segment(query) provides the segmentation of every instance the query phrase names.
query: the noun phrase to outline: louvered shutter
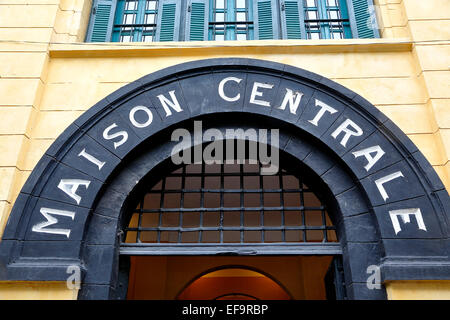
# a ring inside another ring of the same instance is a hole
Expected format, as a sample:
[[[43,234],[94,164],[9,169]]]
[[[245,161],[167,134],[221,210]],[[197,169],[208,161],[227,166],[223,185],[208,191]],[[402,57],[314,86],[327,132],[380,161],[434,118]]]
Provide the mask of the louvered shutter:
[[[156,41],[179,41],[180,15],[181,6],[180,1],[176,0],[160,0],[159,2],[158,13],[156,39]]]
[[[112,28],[116,5],[116,0],[94,0],[92,8],[90,22],[87,34],[86,41],[89,42],[107,42],[111,41],[111,36]]]
[[[350,4],[353,11],[355,25],[353,29],[353,37],[356,38],[374,38],[379,36],[377,28],[375,13],[373,11],[373,0],[351,0],[349,4],[349,10],[350,8]]]
[[[272,0],[253,0],[254,19],[255,33],[255,39],[259,40],[274,39],[279,39],[278,6],[278,1]]]
[[[304,27],[304,20],[302,0],[287,0],[282,2],[281,9],[282,39],[302,39],[302,35],[304,37],[305,32]]]
[[[186,22],[186,30],[185,41],[203,41],[208,40],[208,28],[209,6],[209,0],[190,0],[187,8],[188,12]]]

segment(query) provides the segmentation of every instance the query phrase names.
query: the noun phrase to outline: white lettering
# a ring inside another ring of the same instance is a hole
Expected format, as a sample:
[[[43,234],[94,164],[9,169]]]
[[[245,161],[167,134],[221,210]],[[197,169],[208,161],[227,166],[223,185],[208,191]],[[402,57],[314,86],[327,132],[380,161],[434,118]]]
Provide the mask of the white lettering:
[[[234,97],[227,97],[224,92],[224,85],[229,81],[233,81],[239,84],[242,80],[242,79],[234,77],[226,77],[228,78],[224,78],[219,84],[218,90],[220,97],[226,101],[230,102],[234,102],[239,100],[240,98],[240,93],[239,93]]]
[[[351,136],[360,136],[363,134],[363,130],[351,120],[350,119],[346,119],[332,134],[332,136],[335,140],[338,136],[342,132],[346,133],[340,143],[342,146],[346,147],[346,145],[348,141]],[[350,130],[348,126],[351,126],[355,131]]]
[[[130,122],[136,127],[139,128],[144,128],[148,126],[152,123],[153,119],[153,115],[150,109],[144,106],[136,106],[130,110],[129,117]],[[135,118],[135,113],[138,111],[144,111],[147,115],[148,118],[146,122],[142,123],[137,122]]]
[[[304,93],[296,92],[294,94],[293,90],[286,88],[286,94],[283,101],[281,105],[278,109],[285,110],[286,107],[289,102],[289,107],[290,111],[292,114],[296,114],[296,112],[301,101],[303,94]],[[295,102],[294,100],[295,97]]]
[[[423,218],[421,211],[419,208],[413,208],[409,209],[404,209],[389,211],[389,213],[393,226],[396,236],[401,230],[401,229],[399,221],[399,217],[400,217],[404,224],[412,222],[410,217],[411,215],[415,216],[419,229],[422,230],[427,231]]]
[[[84,149],[77,155],[83,157],[89,161],[97,166],[100,171],[106,162],[103,162],[99,160],[93,156],[89,154]]]
[[[173,114],[172,113],[169,107],[173,109],[177,112],[179,112],[183,111],[180,106],[176,96],[174,90],[168,92],[172,100],[170,100],[165,97],[162,94],[157,96],[159,99],[166,113],[166,117],[167,117]]]
[[[400,177],[404,177],[401,171],[399,171],[381,178],[375,181],[375,183],[377,187],[385,202],[389,197],[383,185],[383,184],[393,180]]]
[[[364,168],[365,168],[367,172],[380,160],[385,153],[379,145],[371,147],[359,151],[353,152],[354,157],[357,158],[361,156],[363,156],[367,159],[368,163]],[[373,158],[371,154],[373,153],[376,152],[376,154]]]
[[[321,108],[317,114],[314,119],[307,121],[309,122],[315,126],[318,126],[318,123],[325,113],[326,112],[330,112],[328,113],[333,114],[337,112],[337,110],[333,108],[321,101],[317,99],[315,99],[315,106],[317,106]]]
[[[205,307],[199,306],[201,307],[194,306],[191,304],[188,305],[190,306],[184,306],[182,310],[182,314],[185,315],[207,315],[211,318],[213,318],[215,314],[216,310],[217,307]]]
[[[75,212],[46,208],[40,208],[40,212],[48,221],[37,224],[32,227],[32,232],[45,233],[65,235],[68,239],[71,231],[70,229],[65,229],[55,228],[51,229],[45,228],[58,223],[58,220],[51,215],[57,215],[69,217],[73,220],[75,216]]]
[[[76,192],[79,186],[82,185],[86,187],[87,190],[90,184],[90,181],[86,180],[74,179],[61,179],[59,185],[58,183],[58,188],[60,189],[79,204],[81,200],[80,196],[76,194]]]
[[[112,134],[109,134],[109,131],[117,127],[117,125],[118,124],[114,123],[103,131],[103,138],[107,140],[109,140],[122,136],[122,139],[119,141],[118,142],[114,142],[114,148],[116,149],[127,141],[128,137],[128,133],[125,131],[120,131],[116,133]]]
[[[270,102],[262,100],[256,100],[256,97],[262,97],[263,93],[263,92],[258,91],[259,88],[272,89],[274,85],[272,84],[267,84],[256,82],[255,82],[253,86],[253,87],[250,99],[250,103],[256,104],[258,105],[270,107]]]

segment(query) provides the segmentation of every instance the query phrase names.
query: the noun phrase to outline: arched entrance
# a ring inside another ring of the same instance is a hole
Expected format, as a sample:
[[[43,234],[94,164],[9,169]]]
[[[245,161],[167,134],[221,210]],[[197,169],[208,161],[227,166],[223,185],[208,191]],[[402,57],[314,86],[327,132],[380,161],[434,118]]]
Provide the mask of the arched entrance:
[[[282,151],[278,171],[270,175],[263,175],[261,162],[207,164],[203,163],[176,166],[169,160],[152,170],[142,184],[130,198],[136,199],[129,212],[122,217],[126,225],[120,246],[122,257],[130,257],[130,272],[127,295],[129,299],[189,299],[194,300],[221,297],[248,299],[250,297],[273,300],[286,299],[325,299],[327,285],[331,285],[330,291],[336,291],[333,283],[326,283],[326,275],[334,257],[341,260],[341,248],[337,238],[334,212],[329,212],[325,199],[330,197],[325,187],[320,185],[318,178],[303,165]],[[255,274],[237,272],[243,268],[257,270]],[[224,272],[209,274],[212,269],[228,269]],[[188,289],[186,283],[195,276],[195,282]],[[277,281],[293,294],[284,293]],[[185,287],[185,293],[179,293],[181,286]],[[263,276],[264,271],[273,277]],[[305,256],[305,249],[309,249],[309,254]]]
[[[227,297],[236,300],[252,297],[258,300],[316,300],[335,299],[335,290],[334,286],[327,277],[333,257],[329,256],[294,255],[274,256],[225,256],[131,256],[131,268],[126,298],[133,300],[212,300]]]
[[[13,208],[0,245],[0,276],[2,280],[41,280],[66,281],[68,266],[79,266],[83,272],[83,284],[78,298],[123,298],[122,270],[128,269],[120,259],[124,215],[133,201],[131,196],[151,170],[170,158],[175,144],[170,138],[176,128],[191,128],[194,120],[201,120],[212,128],[279,128],[279,149],[299,161],[318,177],[318,182],[326,187],[334,210],[337,214],[336,224],[340,246],[319,246],[323,254],[342,254],[346,285],[349,299],[385,298],[384,289],[370,290],[367,285],[368,270],[381,270],[381,281],[448,279],[449,196],[430,164],[404,134],[388,119],[360,96],[321,76],[288,66],[265,61],[242,59],[216,59],[193,62],[168,68],[140,79],[106,97],[69,126],[48,150],[30,175]],[[282,251],[268,244],[255,253],[278,254],[316,254],[318,246],[304,245]],[[203,254],[216,254],[219,249],[227,253],[236,252],[235,248],[214,245],[203,247]],[[186,253],[192,248],[177,245],[176,250]],[[246,244],[241,244],[237,252],[246,253]],[[138,246],[133,249],[136,255],[142,249]]]
[[[177,295],[177,300],[288,300],[292,299],[287,290],[274,280],[270,275],[266,275],[260,272],[243,267],[235,266],[233,267],[224,267],[220,269],[208,272],[194,279]]]

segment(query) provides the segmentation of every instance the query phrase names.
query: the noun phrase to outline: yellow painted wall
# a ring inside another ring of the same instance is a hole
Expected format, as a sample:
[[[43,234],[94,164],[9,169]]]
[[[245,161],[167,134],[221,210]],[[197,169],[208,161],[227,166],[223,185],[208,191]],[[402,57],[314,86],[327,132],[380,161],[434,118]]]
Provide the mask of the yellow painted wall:
[[[0,0],[0,236],[19,191],[39,159],[54,140],[69,124],[96,102],[115,90],[147,74],[168,66],[188,61],[218,57],[250,57],[290,64],[331,78],[366,98],[393,120],[415,143],[431,163],[449,191],[450,188],[450,2],[439,0],[376,0],[378,20],[382,29],[380,39],[329,40],[210,42],[201,42],[134,44],[83,44],[93,0]],[[405,287],[411,286],[417,297],[435,297],[424,292],[439,292],[438,297],[450,299],[450,293],[433,286],[423,286],[419,283],[388,284],[390,298],[396,299]],[[52,284],[33,286],[33,290],[18,289],[15,283],[0,283],[1,295],[10,290],[12,297],[38,297],[31,294],[41,287],[44,297]],[[56,285],[53,296],[49,293],[48,297],[61,297]]]
[[[450,281],[398,281],[385,284],[387,293],[390,300],[441,300],[445,299],[446,300],[450,299]]]
[[[68,290],[65,282],[27,282],[0,282],[0,301],[3,300],[76,300],[77,298],[78,290],[74,289]]]

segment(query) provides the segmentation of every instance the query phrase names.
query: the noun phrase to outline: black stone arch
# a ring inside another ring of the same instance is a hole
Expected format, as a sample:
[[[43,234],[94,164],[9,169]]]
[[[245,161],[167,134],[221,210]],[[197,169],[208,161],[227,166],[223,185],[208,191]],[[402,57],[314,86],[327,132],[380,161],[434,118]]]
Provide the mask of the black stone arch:
[[[118,228],[106,221],[96,224],[94,213],[107,217],[106,213],[97,212],[108,199],[106,189],[110,189],[115,183],[137,183],[128,165],[141,145],[160,132],[168,130],[179,122],[210,114],[233,113],[260,115],[294,126],[299,134],[305,133],[326,148],[326,154],[342,160],[343,165],[336,165],[321,176],[328,186],[345,177],[351,177],[355,186],[343,192],[334,194],[342,212],[359,210],[366,205],[371,218],[367,221],[354,219],[345,230],[347,239],[356,230],[369,225],[377,229],[379,236],[372,242],[381,244],[381,252],[375,262],[381,267],[383,280],[434,279],[449,279],[449,195],[434,170],[414,144],[385,116],[362,97],[332,81],[316,74],[290,66],[267,61],[235,58],[226,58],[196,61],[170,67],[141,78],[109,95],[87,111],[62,133],[41,158],[19,194],[9,218],[0,245],[0,280],[44,280],[65,281],[67,266],[78,265],[84,270],[85,280],[91,278],[104,279],[104,268],[90,268],[93,255],[85,248],[90,238],[113,237],[116,244],[118,235],[110,232]],[[71,230],[70,237],[52,234],[32,233],[31,227],[46,220],[40,211],[41,207],[52,207],[59,210],[71,210],[77,214],[72,220],[65,217],[58,219],[57,227]],[[389,219],[388,211],[407,208],[421,208],[427,231],[419,230],[413,217],[410,224],[401,224],[402,231],[396,235]],[[354,139],[344,148],[330,134],[348,117],[365,130],[360,139]],[[381,145],[387,154],[372,172],[364,172],[364,158],[354,158],[351,152],[375,144]],[[58,181],[67,178],[91,180],[88,191],[81,187],[76,191],[83,199],[77,204],[57,188]],[[151,125],[143,131],[130,125],[128,117],[130,109],[137,105],[147,106],[152,112],[154,119]],[[217,93],[218,82],[227,75],[243,79],[231,89],[241,93],[241,99],[234,103],[226,103]],[[302,91],[303,96],[296,116],[275,107],[281,104],[286,88]],[[116,288],[117,273],[111,272],[107,285],[87,281],[95,290],[82,290],[81,297],[110,297],[111,288]],[[254,81],[272,84],[272,90],[265,92],[264,98],[273,104],[269,109],[248,102]],[[155,96],[172,91],[176,93],[183,110],[167,117]],[[112,145],[112,140],[104,140],[101,133],[113,123],[128,133],[127,144],[116,150]],[[391,197],[384,202],[373,181],[398,170],[402,170],[403,178],[394,180],[387,187]],[[336,114],[322,119],[319,128],[307,124],[318,111],[314,103],[316,98],[336,108]],[[88,149],[90,153],[106,163],[100,172],[92,165],[82,164],[78,155],[84,149]],[[316,151],[319,144],[312,144],[312,150],[302,161],[312,168],[323,160],[322,152]],[[117,256],[112,249],[100,256],[117,270]],[[350,271],[354,287],[363,288],[362,272]],[[367,246],[351,246],[366,252],[366,256],[378,255],[379,247],[372,249]],[[291,139],[284,150],[295,155],[298,151],[296,139]],[[125,200],[118,194],[109,199],[110,204],[121,203]],[[357,293],[353,297],[369,297],[371,293]],[[98,232],[89,232],[95,224]]]
[[[326,203],[330,217],[337,228],[338,237],[342,252],[347,293],[350,298],[365,299],[384,299],[386,295],[385,289],[369,290],[366,285],[367,275],[366,270],[369,265],[380,265],[385,254],[376,219],[370,211],[367,197],[354,176],[348,170],[344,162],[327,150],[326,146],[313,138],[299,132],[290,124],[284,124],[284,128],[280,129],[280,157],[286,156],[290,165],[300,165],[301,172],[322,202]],[[171,167],[164,164],[170,163],[172,151],[176,143],[169,140],[172,129],[156,135],[156,139],[145,144],[137,151],[138,155],[131,157],[124,170],[120,170],[108,183],[92,213],[86,234],[82,255],[85,271],[85,275],[79,297],[83,299],[100,298],[123,298],[126,292],[128,273],[128,257],[119,258],[121,230],[127,226],[132,212],[136,205],[135,199],[142,196],[145,189],[170,171]],[[258,124],[267,129],[267,119],[272,121],[271,127],[280,127],[282,123],[261,115],[251,115],[256,119],[241,121],[237,121],[234,113],[230,113],[228,117],[222,114],[218,123],[210,123],[209,127],[213,127],[224,133],[227,128],[254,128]],[[335,251],[328,251],[319,244],[308,249],[304,254],[335,254]],[[233,251],[228,248],[219,248],[213,247],[210,254],[239,254],[240,249]],[[283,254],[266,247],[253,254]],[[255,250],[254,245],[241,248]],[[185,122],[182,128],[188,128],[189,124]],[[186,254],[186,250],[180,250],[180,254]],[[205,116],[195,119],[205,120]]]

